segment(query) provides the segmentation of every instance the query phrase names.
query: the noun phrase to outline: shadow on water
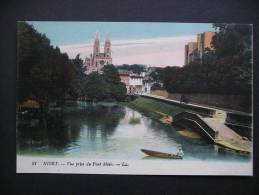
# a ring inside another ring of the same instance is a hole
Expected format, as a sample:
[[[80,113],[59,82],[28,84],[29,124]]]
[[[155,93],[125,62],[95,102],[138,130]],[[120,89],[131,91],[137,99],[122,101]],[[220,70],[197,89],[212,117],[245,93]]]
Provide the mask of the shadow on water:
[[[98,135],[98,133],[100,133],[102,140],[106,140],[107,138],[113,134],[121,119],[124,118],[125,114],[125,109],[122,107],[114,103],[103,103],[93,104],[82,102],[80,103],[79,104],[79,109],[74,110],[69,108],[66,110],[67,114],[67,121],[69,124],[76,125],[80,124],[81,126],[78,128],[85,128],[87,129],[87,133],[91,140],[95,140]]]
[[[61,154],[65,152],[66,148],[77,141],[80,137],[81,131],[87,129],[88,139],[95,140],[98,135],[100,135],[102,141],[106,141],[107,137],[111,136],[114,132],[121,118],[123,118],[125,114],[124,108],[114,104],[90,104],[84,103],[68,102],[62,111],[53,111],[47,115],[46,119],[42,120],[39,120],[32,125],[32,121],[21,124],[18,120],[17,135],[17,142],[18,152],[24,152],[28,151],[29,153],[33,152],[37,153],[41,152],[46,154],[53,153]]]
[[[79,126],[72,125],[66,124],[66,117],[63,112],[56,111],[48,114],[45,119],[41,119],[36,125],[31,125],[29,126],[25,124],[18,126],[17,137],[17,144],[18,148],[28,150],[31,148],[34,148],[36,152],[47,150],[49,150],[55,153],[55,150],[59,150],[62,151],[62,149],[68,146],[70,142],[72,142],[78,138],[80,129]]]

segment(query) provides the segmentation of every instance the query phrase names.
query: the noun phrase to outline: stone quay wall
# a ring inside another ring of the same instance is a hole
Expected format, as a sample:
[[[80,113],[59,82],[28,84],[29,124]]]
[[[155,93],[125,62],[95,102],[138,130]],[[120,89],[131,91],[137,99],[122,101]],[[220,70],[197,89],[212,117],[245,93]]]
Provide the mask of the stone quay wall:
[[[246,112],[251,112],[252,108],[252,101],[251,97],[248,97],[240,95],[232,95],[212,94],[208,94],[192,93],[188,94],[176,93],[168,93],[167,91],[163,90],[155,90],[151,91],[151,94],[154,95],[162,96],[169,99],[178,100],[180,101],[180,99],[182,95],[186,97],[188,99],[189,103],[195,103],[203,105],[213,106],[216,107],[229,109]]]

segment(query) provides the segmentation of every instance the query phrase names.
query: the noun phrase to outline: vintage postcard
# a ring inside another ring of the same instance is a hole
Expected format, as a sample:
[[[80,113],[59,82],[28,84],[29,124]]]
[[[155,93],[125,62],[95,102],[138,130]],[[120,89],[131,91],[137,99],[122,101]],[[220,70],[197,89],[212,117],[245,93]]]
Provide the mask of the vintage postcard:
[[[17,173],[66,173],[89,174],[124,174],[147,175],[240,175],[249,176],[253,175],[253,128],[252,87],[253,81],[252,36],[253,28],[252,24],[204,23],[164,23],[142,22],[65,22],[43,21],[18,21],[17,26],[17,110],[16,115]]]

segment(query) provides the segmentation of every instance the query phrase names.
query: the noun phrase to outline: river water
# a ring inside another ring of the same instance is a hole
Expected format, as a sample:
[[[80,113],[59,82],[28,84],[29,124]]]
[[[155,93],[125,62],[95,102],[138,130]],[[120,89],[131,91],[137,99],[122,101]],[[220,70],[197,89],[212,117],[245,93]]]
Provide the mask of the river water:
[[[181,144],[185,155],[183,160],[225,161],[246,162],[250,160],[248,156],[226,152],[218,152],[218,147],[203,138],[199,137],[193,138],[187,137],[179,133],[179,130],[172,126],[164,124],[159,121],[150,118],[139,112],[127,107],[114,103],[105,103],[91,104],[84,102],[67,102],[63,110],[52,112],[45,123],[41,122],[31,126],[20,126],[17,130],[17,154],[25,156],[63,157],[89,158],[94,159],[126,159],[130,160],[149,159],[155,160],[157,158],[151,158],[146,156],[140,150],[141,148],[164,152],[175,153],[177,144]]]

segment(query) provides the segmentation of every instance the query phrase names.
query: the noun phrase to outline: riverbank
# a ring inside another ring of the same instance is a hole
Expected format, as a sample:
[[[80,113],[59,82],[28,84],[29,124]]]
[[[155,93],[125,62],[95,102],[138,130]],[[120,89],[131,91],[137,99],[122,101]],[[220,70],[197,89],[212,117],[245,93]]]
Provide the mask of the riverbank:
[[[53,112],[52,116],[47,118],[47,125],[41,122],[35,126],[27,127],[17,127],[17,154],[21,156],[46,157],[78,158],[99,159],[117,159],[136,160],[145,160],[148,158],[139,150],[143,148],[158,151],[170,152],[175,153],[176,145],[181,144],[184,150],[185,156],[182,161],[195,161],[200,160],[204,161],[239,162],[250,162],[249,157],[238,154],[226,154],[222,152],[219,153],[217,148],[198,136],[192,131],[181,127],[177,127],[170,125],[166,125],[160,121],[146,115],[154,114],[158,117],[156,119],[160,119],[159,110],[162,113],[174,114],[171,111],[181,112],[181,108],[174,108],[169,105],[156,103],[151,99],[140,98],[130,102],[125,102],[125,104],[132,103],[142,103],[142,105],[149,109],[141,112],[123,105],[118,105],[121,103],[100,103],[90,104],[86,102],[76,102],[70,101],[65,104],[62,111]],[[162,159],[151,159],[160,161]]]
[[[138,98],[134,100],[129,102],[124,102],[120,104],[122,104],[138,111],[146,115],[147,116],[160,121],[166,123],[170,122],[170,117],[171,117],[181,112],[186,111],[192,112],[203,115],[205,115],[208,113],[204,113],[193,110],[178,106],[170,104],[164,102],[156,101],[158,100],[142,97],[138,97]]]

